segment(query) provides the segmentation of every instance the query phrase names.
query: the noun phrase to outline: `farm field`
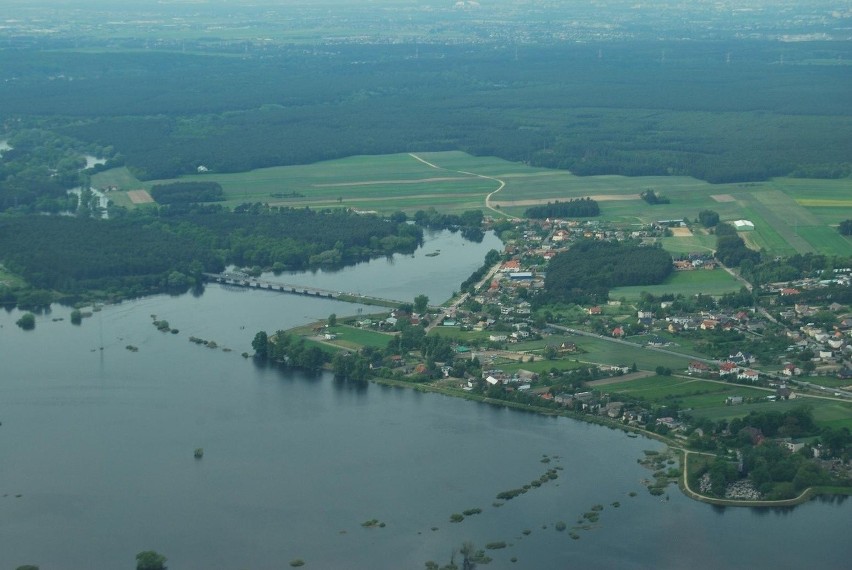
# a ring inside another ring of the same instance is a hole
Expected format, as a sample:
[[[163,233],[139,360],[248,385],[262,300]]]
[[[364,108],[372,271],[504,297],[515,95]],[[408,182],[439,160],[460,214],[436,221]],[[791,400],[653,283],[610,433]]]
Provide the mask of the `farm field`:
[[[741,396],[745,398],[764,399],[774,391],[763,390],[737,385],[689,378],[666,376],[653,376],[625,382],[606,385],[608,391],[627,395],[660,404],[677,402],[680,408],[703,409],[707,408],[724,407],[726,396]]]
[[[846,427],[852,430],[852,403],[818,398],[798,398],[794,400],[747,404],[735,406],[724,406],[717,408],[696,409],[693,415],[708,418],[715,421],[745,416],[751,411],[765,411],[770,410],[782,412],[802,406],[806,406],[812,409],[815,421],[821,426],[826,427],[841,428]]]
[[[682,294],[686,296],[691,296],[700,293],[708,295],[720,295],[725,293],[738,291],[742,285],[732,276],[722,269],[709,270],[677,271],[671,274],[664,283],[659,285],[635,286],[613,288],[610,292],[610,299],[619,299],[624,298],[629,301],[638,300],[643,292],[647,292],[657,296],[665,294]]]
[[[581,336],[566,336],[565,339],[578,345],[580,352],[571,357],[584,362],[625,366],[631,366],[635,363],[639,370],[654,370],[657,366],[662,366],[676,370],[686,369],[691,358],[686,356],[682,357],[646,349],[638,345],[634,347],[626,344],[616,343],[607,340]],[[551,340],[557,340],[556,336]]]
[[[852,201],[847,180],[779,179],[755,183],[713,184],[683,176],[624,177],[615,175],[580,177],[566,171],[532,167],[492,157],[476,157],[457,151],[350,157],[307,165],[266,168],[233,174],[204,173],[176,179],[214,181],[222,185],[227,200],[222,204],[231,207],[246,202],[261,202],[284,206],[321,208],[344,207],[388,213],[399,210],[412,213],[434,207],[437,211],[458,213],[470,209],[485,209],[485,197],[505,184],[492,198],[492,204],[506,215],[521,216],[529,205],[591,196],[600,202],[602,220],[630,224],[642,224],[665,219],[695,219],[702,208],[717,211],[724,222],[744,218],[753,221],[756,231],[740,233],[751,246],[778,255],[813,252],[843,255],[852,254],[852,240],[839,235],[834,228],[839,222],[852,217]],[[116,186],[119,190],[148,189],[175,179],[140,182],[124,167],[95,174],[91,180],[95,187]],[[690,236],[662,238],[663,247],[675,254],[714,249],[715,237],[699,231]],[[649,205],[638,197],[647,188],[671,200],[669,204]],[[135,207],[117,191],[109,195],[118,206]]]
[[[337,335],[337,338],[328,342],[347,348],[357,349],[362,346],[384,349],[395,336],[393,335],[378,332],[345,325],[337,325],[326,330]]]

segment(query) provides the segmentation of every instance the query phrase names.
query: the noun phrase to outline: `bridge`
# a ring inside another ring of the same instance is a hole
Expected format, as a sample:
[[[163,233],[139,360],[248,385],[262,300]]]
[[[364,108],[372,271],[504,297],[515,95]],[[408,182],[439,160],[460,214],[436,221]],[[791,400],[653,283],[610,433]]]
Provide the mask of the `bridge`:
[[[291,284],[277,281],[254,278],[244,273],[238,272],[224,272],[219,274],[209,273],[202,274],[207,281],[229,286],[278,292],[333,299],[341,301],[365,304],[374,304],[392,307],[397,307],[404,303],[402,301],[355,293],[331,290],[310,286]]]

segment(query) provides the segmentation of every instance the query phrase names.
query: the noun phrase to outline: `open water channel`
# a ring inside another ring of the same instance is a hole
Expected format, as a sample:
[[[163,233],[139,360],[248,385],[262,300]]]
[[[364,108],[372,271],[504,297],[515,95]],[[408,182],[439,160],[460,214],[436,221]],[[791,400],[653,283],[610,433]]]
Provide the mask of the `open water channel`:
[[[275,331],[335,314],[354,314],[358,305],[265,291],[234,291],[210,285],[201,296],[158,296],[106,307],[75,327],[62,306],[38,317],[33,332],[17,328],[18,311],[0,312],[0,569],[30,563],[48,569],[131,569],[137,552],[152,549],[168,556],[170,569],[282,569],[298,557],[311,569],[420,569],[428,559],[447,564],[454,549],[468,539],[480,547],[503,540],[508,548],[488,551],[494,560],[487,568],[743,568],[794,567],[847,568],[850,560],[850,501],[816,500],[790,510],[720,509],[689,500],[672,486],[668,501],[650,496],[639,481],[650,474],[636,463],[646,449],[661,449],[656,442],[564,418],[550,418],[411,390],[336,382],[329,374],[313,376],[259,366],[241,356],[258,330]],[[440,303],[500,244],[490,235],[482,245],[464,242],[456,235],[435,235],[414,255],[377,260],[338,272],[282,276],[282,280],[406,300],[422,293]],[[495,508],[495,494],[524,485],[559,465],[559,478]],[[605,506],[597,523],[573,540],[568,534],[580,515],[596,504]],[[157,332],[150,316],[168,320],[178,335]],[[481,507],[482,513],[451,524],[450,514]],[[217,342],[218,350],[189,343],[190,335]],[[366,529],[361,523],[373,518],[386,526]],[[198,446],[206,451],[199,461],[192,456]],[[559,520],[569,525],[562,533],[554,528]]]

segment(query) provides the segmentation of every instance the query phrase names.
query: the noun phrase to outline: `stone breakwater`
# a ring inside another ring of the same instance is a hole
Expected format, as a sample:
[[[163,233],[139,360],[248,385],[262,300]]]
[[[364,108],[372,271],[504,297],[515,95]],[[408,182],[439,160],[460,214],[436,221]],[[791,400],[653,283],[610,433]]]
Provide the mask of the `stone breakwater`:
[[[761,494],[753,485],[749,480],[740,480],[730,484],[726,487],[724,495],[725,499],[738,500],[761,500]],[[712,485],[709,474],[706,473],[699,478],[699,491],[703,496],[712,493]]]

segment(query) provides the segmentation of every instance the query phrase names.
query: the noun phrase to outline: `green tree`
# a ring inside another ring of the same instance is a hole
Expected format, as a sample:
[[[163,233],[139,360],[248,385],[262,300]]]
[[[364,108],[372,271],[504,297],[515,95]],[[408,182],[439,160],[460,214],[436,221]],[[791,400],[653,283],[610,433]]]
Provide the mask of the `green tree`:
[[[137,570],[166,570],[165,562],[168,561],[166,557],[152,550],[148,551],[139,552],[136,556],[137,564]]]
[[[255,336],[252,342],[252,347],[254,350],[257,357],[262,359],[266,359],[268,355],[268,348],[269,342],[267,333],[264,331],[259,331]]]
[[[420,314],[425,313],[428,307],[429,297],[423,294],[419,294],[414,299],[414,303],[413,307],[415,313]]]
[[[337,325],[337,315],[334,313],[332,313],[328,316],[327,323],[329,327],[333,327]]]
[[[25,330],[31,330],[35,328],[35,318],[34,314],[30,313],[26,313],[15,322],[20,327]]]
[[[715,226],[719,223],[720,218],[718,213],[714,211],[710,210],[703,210],[699,212],[698,218],[699,222],[705,227],[708,228]]]
[[[70,317],[70,322],[73,324],[77,325],[81,324],[82,320],[82,314],[80,310],[79,309],[75,309],[71,312]]]

